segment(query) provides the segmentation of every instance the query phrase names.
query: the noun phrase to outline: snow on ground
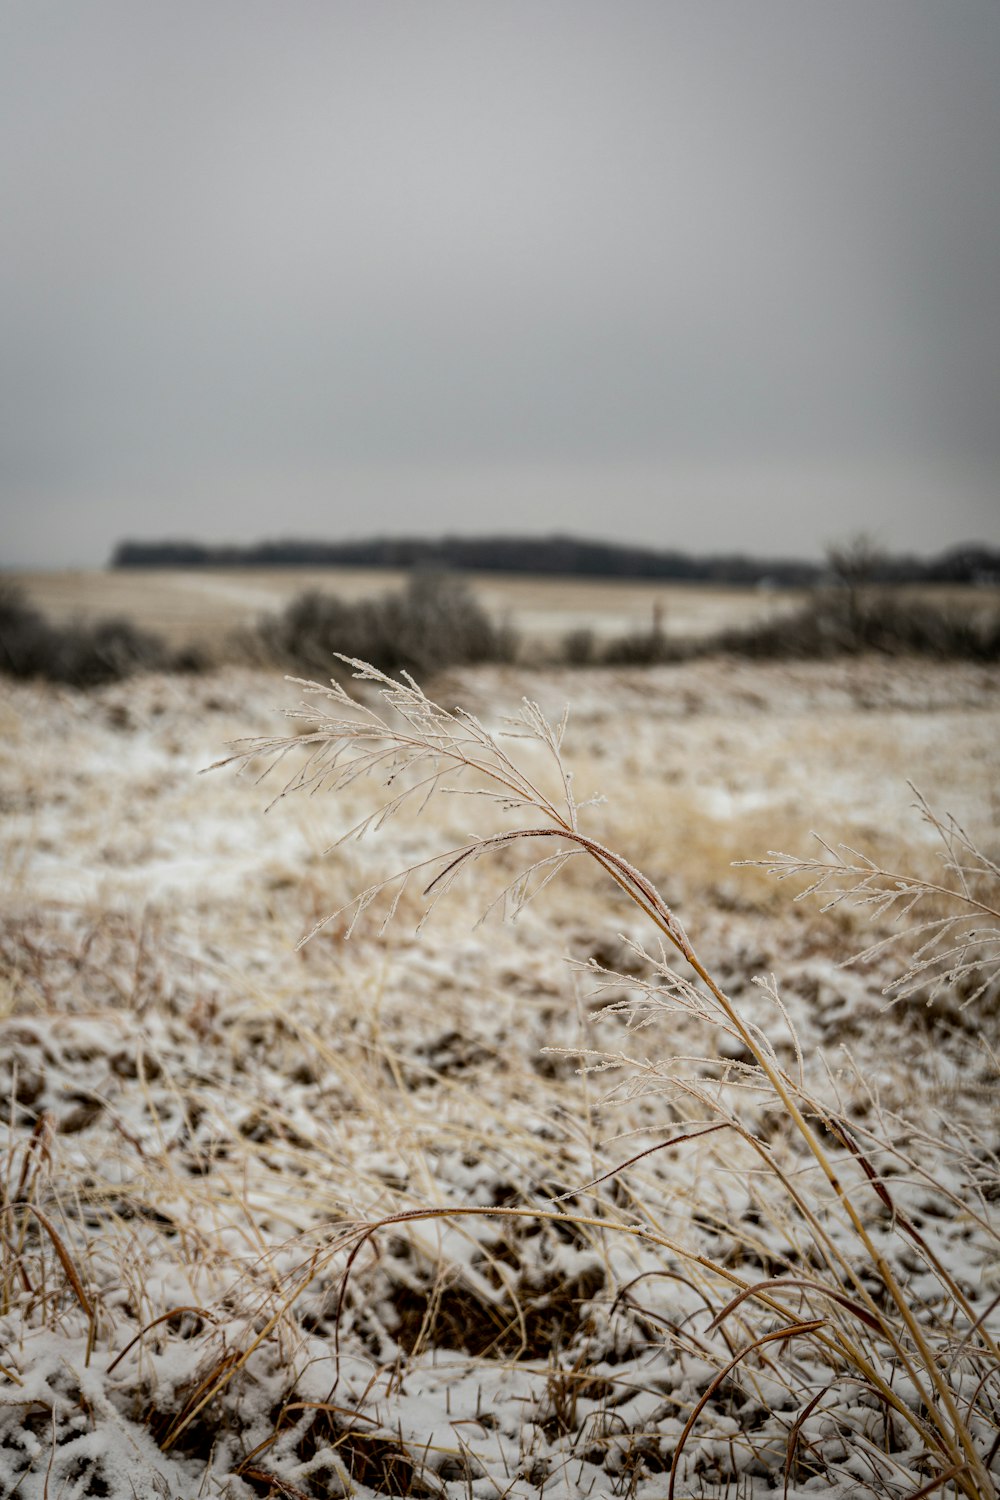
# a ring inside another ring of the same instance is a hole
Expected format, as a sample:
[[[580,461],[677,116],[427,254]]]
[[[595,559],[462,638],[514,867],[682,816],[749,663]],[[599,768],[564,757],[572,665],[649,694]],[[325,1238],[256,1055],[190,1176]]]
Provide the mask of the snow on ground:
[[[454,797],[438,813],[329,852],[334,838],[374,805],[371,787],[275,801],[282,779],[204,770],[236,738],[277,733],[300,691],[271,675],[234,669],[208,678],[151,677],[89,695],[7,685],[0,698],[3,895],[0,911],[0,1066],[4,1211],[0,1266],[0,1493],[24,1497],[252,1495],[661,1496],[695,1402],[706,1400],[677,1461],[678,1495],[763,1494],[788,1479],[789,1493],[912,1493],[933,1476],[911,1426],[851,1377],[834,1373],[819,1334],[767,1347],[723,1379],[723,1365],[776,1314],[709,1326],[740,1280],[817,1275],[817,1247],[762,1165],[757,1143],[829,1224],[831,1254],[848,1258],[857,1297],[882,1295],[773,1102],[751,1087],[741,1044],[664,1005],[651,964],[620,939],[655,943],[638,913],[576,860],[513,925],[475,921],[518,867],[509,852],[466,873],[417,937],[421,901],[408,888],[391,929],[333,922],[299,950],[297,939],[379,876],[459,842],[491,809]],[[579,796],[608,796],[585,814],[594,836],[643,866],[674,905],[707,965],[794,1072],[793,1026],[818,1097],[853,1113],[855,1149],[868,1150],[921,1240],[903,1234],[864,1180],[851,1202],[932,1327],[950,1319],[950,1378],[967,1401],[980,1375],[962,1340],[976,1317],[995,1322],[997,1151],[995,990],[963,1009],[959,993],[885,1003],[895,955],[840,967],[874,932],[863,914],[796,905],[759,870],[733,870],[731,860],[809,847],[809,828],[941,876],[935,832],[911,812],[907,777],[997,852],[1000,671],[896,662],[752,667],[722,660],[638,672],[463,671],[436,686],[440,702],[469,706],[493,725],[527,693],[555,716],[572,701],[566,748]],[[698,1135],[729,1078],[743,1127]],[[846,1142],[827,1139],[842,1175],[859,1176]],[[900,1154],[879,1158],[872,1140],[888,1131]],[[980,1417],[974,1439],[986,1455],[995,1435]],[[909,1375],[895,1370],[891,1389],[905,1402]],[[841,1322],[874,1349],[866,1323]],[[601,981],[586,961],[623,973]]]

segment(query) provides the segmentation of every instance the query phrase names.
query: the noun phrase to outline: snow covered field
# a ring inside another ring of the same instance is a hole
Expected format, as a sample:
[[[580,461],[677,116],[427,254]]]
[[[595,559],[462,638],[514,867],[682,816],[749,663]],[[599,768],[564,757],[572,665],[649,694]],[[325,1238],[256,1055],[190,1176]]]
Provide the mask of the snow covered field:
[[[739,858],[820,852],[809,831],[945,885],[940,835],[914,809],[908,777],[939,813],[951,812],[993,860],[1000,852],[1000,670],[873,660],[794,666],[713,661],[633,672],[470,670],[433,685],[438,702],[467,707],[493,729],[528,696],[556,719],[570,702],[564,749],[582,811],[580,827],[647,873],[676,913],[712,975],[829,1115],[817,1128],[866,1233],[933,1340],[939,1376],[968,1417],[972,1454],[932,1442],[907,1331],[900,1365],[885,1334],[893,1309],[837,1198],[757,1075],[740,1037],[711,1029],[656,970],[657,932],[593,862],[573,859],[512,924],[481,914],[524,865],[518,846],[503,846],[462,872],[418,935],[419,882],[409,883],[385,932],[372,908],[346,943],[344,915],[297,949],[298,938],[380,878],[504,823],[505,811],[483,798],[453,797],[331,851],[333,840],[379,804],[371,782],[270,802],[302,756],[265,778],[207,768],[235,738],[281,734],[301,692],[272,674],[234,668],[205,678],[148,677],[86,695],[23,684],[0,688],[3,893],[0,909],[0,1194],[0,1497],[443,1496],[676,1496],[959,1493],[996,1465],[998,1257],[997,989],[969,975],[926,1004],[926,985],[888,1006],[883,991],[906,963],[892,946],[845,970],[840,963],[890,931],[885,917],[848,905],[826,912]],[[834,1266],[851,1295],[842,1303],[809,1287]],[[532,776],[550,775],[537,745],[509,742]],[[842,1350],[852,1339],[875,1372],[867,1383]],[[759,1291],[718,1323],[727,1302],[749,1284]]]

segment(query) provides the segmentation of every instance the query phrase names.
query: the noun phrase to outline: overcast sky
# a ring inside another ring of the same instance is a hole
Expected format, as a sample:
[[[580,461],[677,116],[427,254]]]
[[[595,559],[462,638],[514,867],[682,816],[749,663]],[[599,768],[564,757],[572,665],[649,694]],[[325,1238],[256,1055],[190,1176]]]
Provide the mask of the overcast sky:
[[[561,530],[658,546],[809,555],[863,527],[890,548],[929,552],[968,538],[1000,544],[1000,6],[997,0],[454,0],[141,0],[3,0],[0,28],[0,564],[100,565],[121,536],[250,541],[267,536]]]

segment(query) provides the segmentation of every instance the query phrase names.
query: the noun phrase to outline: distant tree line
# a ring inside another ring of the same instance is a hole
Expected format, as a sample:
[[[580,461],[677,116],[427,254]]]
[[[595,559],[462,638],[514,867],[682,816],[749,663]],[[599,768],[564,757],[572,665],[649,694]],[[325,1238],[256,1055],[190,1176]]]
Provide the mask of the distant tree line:
[[[184,540],[122,541],[115,549],[110,566],[117,568],[179,568],[352,567],[493,572],[748,585],[768,584],[778,587],[806,587],[831,578],[831,565],[781,558],[753,558],[740,554],[697,556],[556,535],[542,538],[517,536],[416,538],[379,538],[341,542],[289,539],[270,540],[247,546],[212,546]],[[866,560],[866,580],[881,583],[1000,583],[1000,552],[973,543],[952,549],[931,560],[873,552]]]

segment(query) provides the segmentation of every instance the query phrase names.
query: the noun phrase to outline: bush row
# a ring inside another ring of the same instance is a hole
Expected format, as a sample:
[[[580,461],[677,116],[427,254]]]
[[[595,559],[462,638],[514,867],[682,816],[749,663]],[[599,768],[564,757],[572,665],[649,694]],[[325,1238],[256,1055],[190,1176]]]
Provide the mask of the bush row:
[[[944,607],[927,598],[902,598],[883,591],[844,589],[814,593],[797,611],[697,640],[669,635],[658,626],[603,641],[589,629],[574,631],[563,640],[557,659],[570,666],[642,666],[675,662],[721,652],[757,659],[821,659],[866,652],[983,661],[1000,661],[1000,610]],[[452,576],[415,573],[403,590],[351,602],[317,591],[300,594],[283,611],[263,617],[252,631],[230,643],[227,655],[279,667],[305,676],[327,678],[335,668],[334,653],[367,660],[385,672],[407,671],[422,678],[449,667],[515,660],[520,645],[515,631],[493,621],[464,582]],[[15,587],[0,585],[0,672],[19,678],[37,678],[87,689],[146,670],[198,670],[207,664],[197,652],[172,653],[160,637],[121,618],[58,627],[27,602]]]
[[[862,594],[850,589],[819,593],[793,613],[740,629],[723,632],[710,643],[713,650],[733,651],[749,657],[818,659],[871,652],[889,655],[912,655],[985,661],[1000,659],[1000,610],[941,605],[929,599],[900,597],[881,591]]]
[[[147,670],[197,670],[203,664],[196,652],[172,653],[160,636],[140,628],[127,619],[101,619],[89,624],[80,622],[59,627],[28,603],[14,586],[0,586],[0,671],[11,677],[26,679],[40,679],[80,688],[96,687]]]
[[[695,639],[667,635],[660,629],[631,633],[600,642],[591,630],[576,630],[563,641],[563,657],[568,665],[641,666],[681,661],[722,652],[757,659],[825,659],[868,652],[981,661],[1000,661],[1000,610],[940,605],[926,598],[908,599],[881,592],[860,597],[850,589],[813,594],[799,609],[762,622],[728,629],[707,637]]]

